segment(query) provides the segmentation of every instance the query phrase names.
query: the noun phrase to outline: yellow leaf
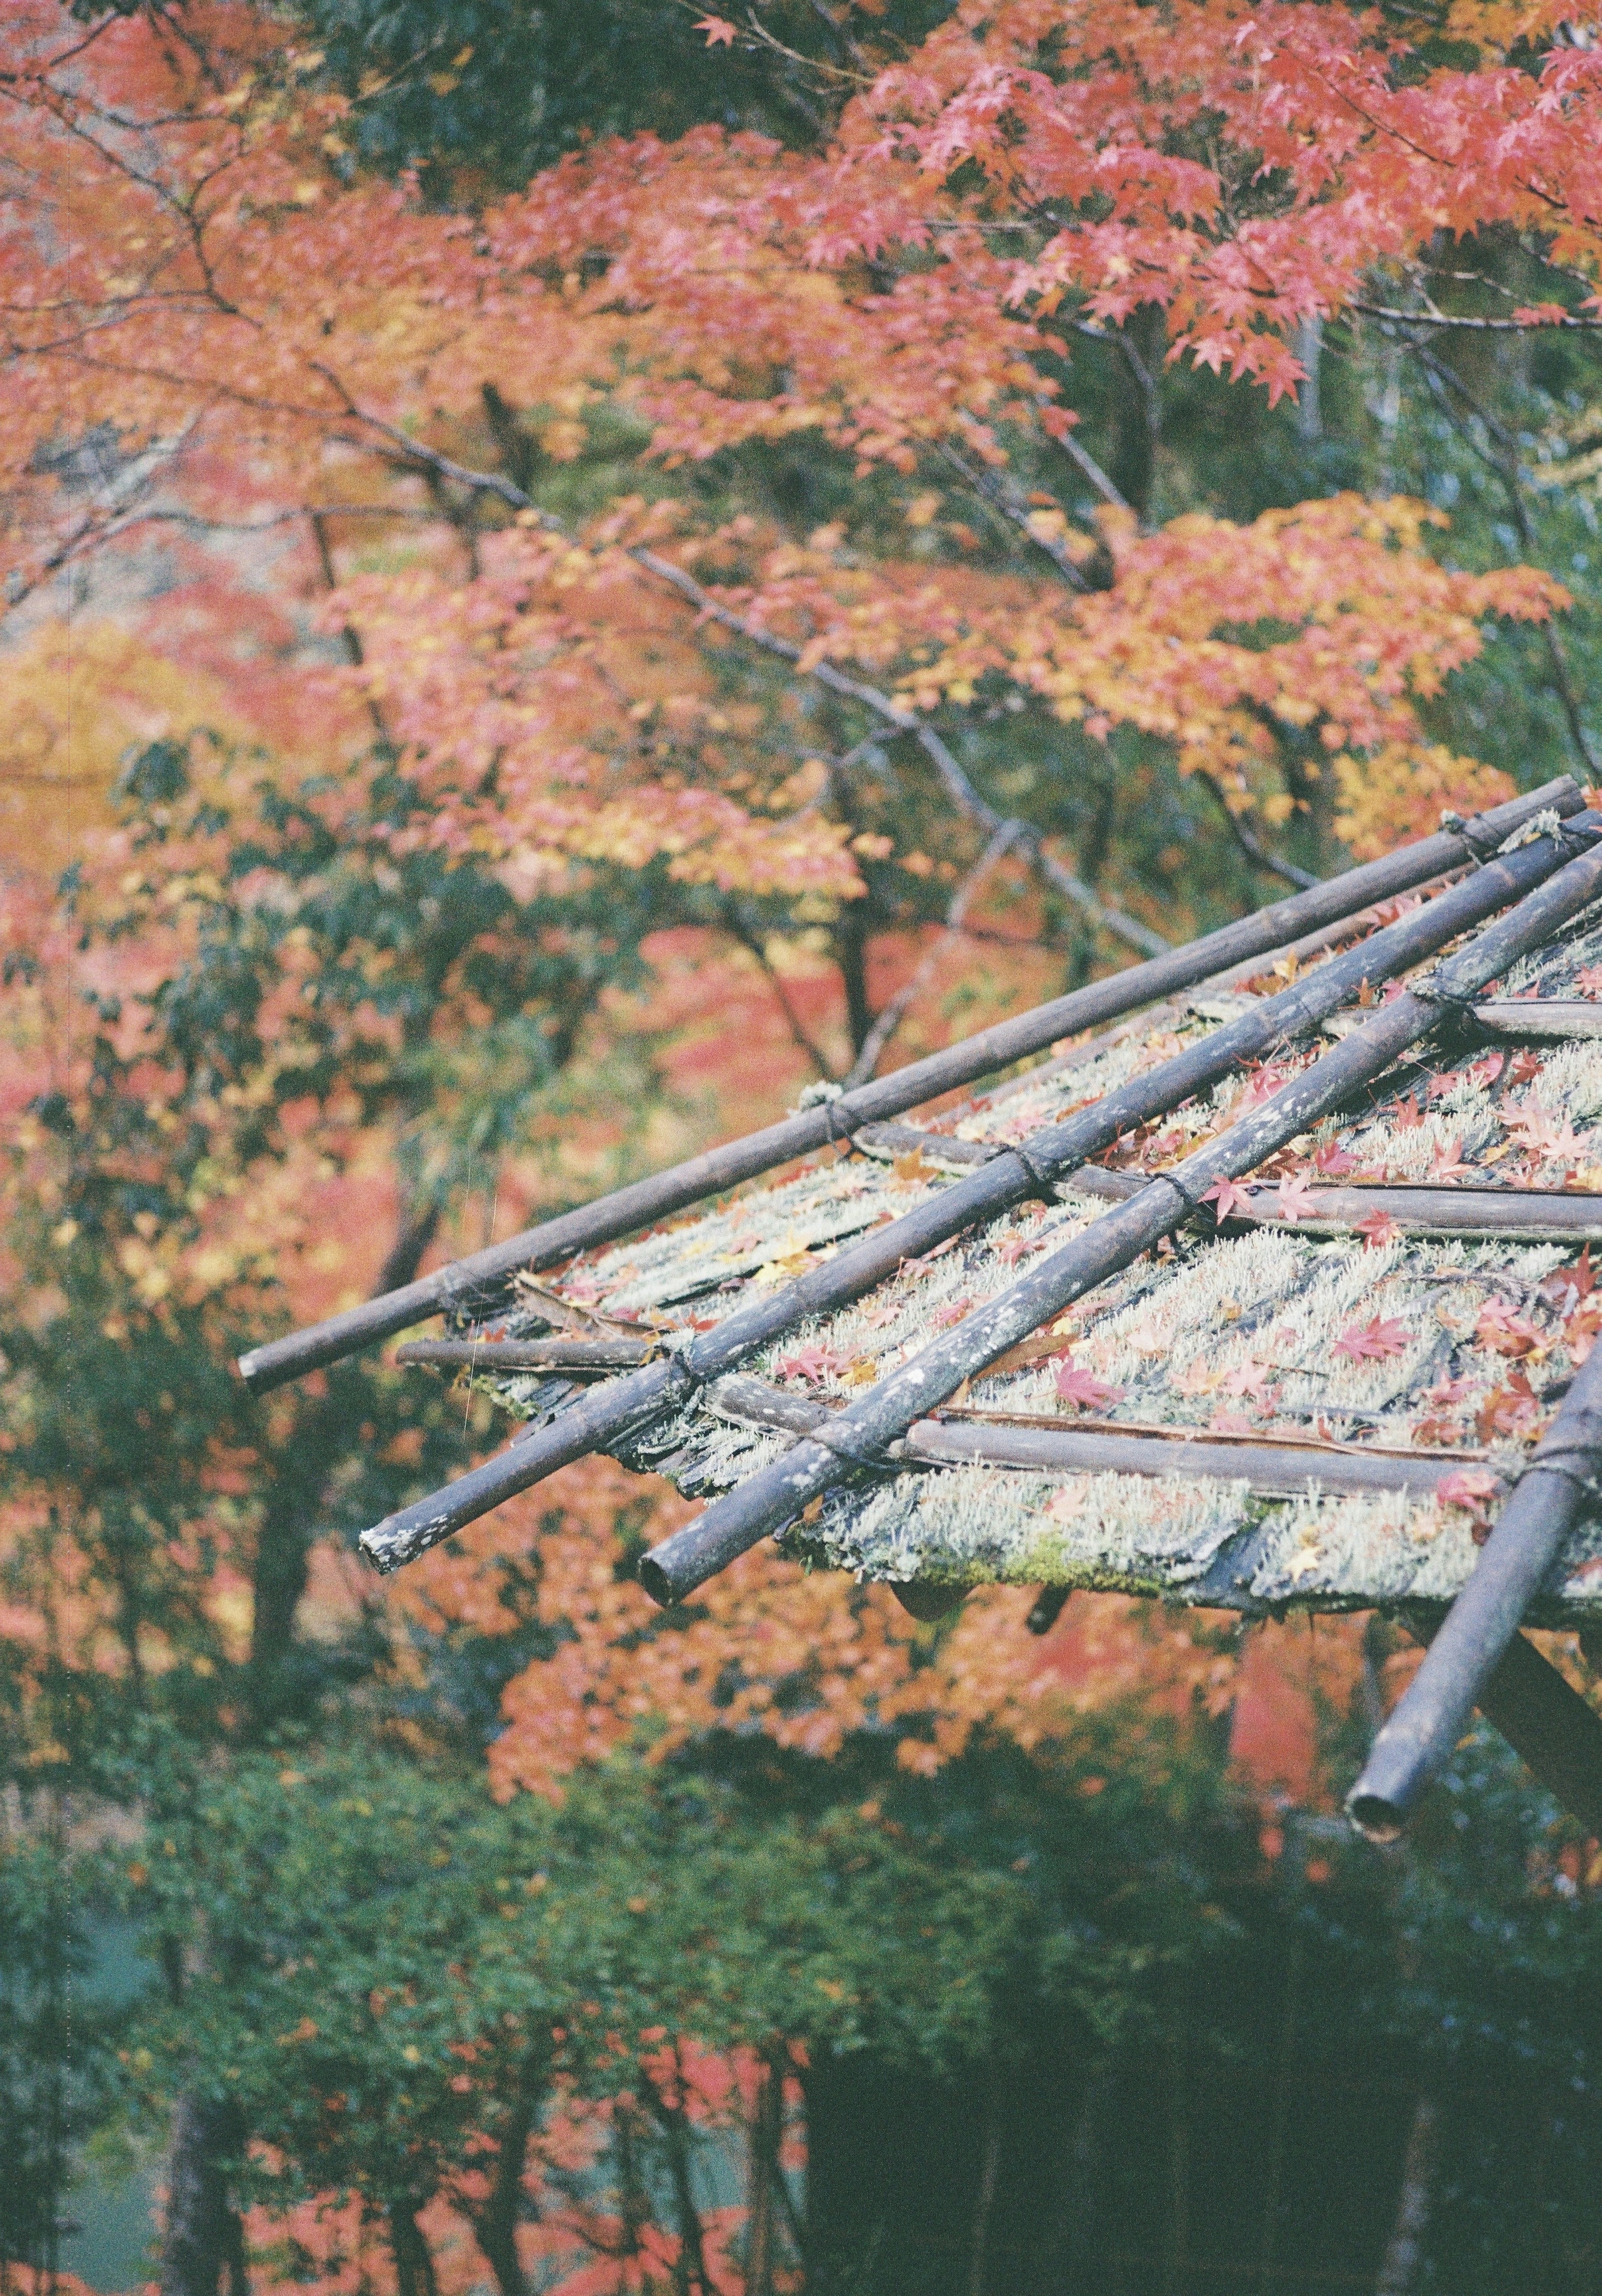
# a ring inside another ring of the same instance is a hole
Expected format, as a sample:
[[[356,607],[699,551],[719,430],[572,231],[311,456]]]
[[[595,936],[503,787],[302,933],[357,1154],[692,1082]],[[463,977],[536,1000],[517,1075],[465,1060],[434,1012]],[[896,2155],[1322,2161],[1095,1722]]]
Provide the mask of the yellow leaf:
[[[894,1177],[903,1183],[917,1183],[938,1177],[938,1168],[926,1161],[920,1150],[915,1149],[895,1159],[891,1167]]]

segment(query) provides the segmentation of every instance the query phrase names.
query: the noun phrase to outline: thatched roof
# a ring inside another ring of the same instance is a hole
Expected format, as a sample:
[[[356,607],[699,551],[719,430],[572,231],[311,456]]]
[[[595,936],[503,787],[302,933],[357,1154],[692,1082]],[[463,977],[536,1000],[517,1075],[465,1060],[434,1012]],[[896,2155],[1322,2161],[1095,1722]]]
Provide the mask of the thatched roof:
[[[873,1578],[960,1586],[992,1580],[1117,1589],[1239,1610],[1436,1607],[1451,1600],[1586,1347],[1590,1237],[1602,1249],[1602,905],[1511,968],[1450,1051],[1429,1039],[1370,1086],[1361,1105],[1322,1122],[1267,1169],[1220,1228],[1211,1210],[1077,1302],[1035,1341],[1005,1357],[910,1436],[907,1464],[838,1485],[783,1537],[789,1549]],[[870,1127],[806,1163],[649,1234],[585,1253],[458,1332],[501,1341],[593,1338],[668,1351],[887,1219],[907,1212],[999,1145],[1020,1142],[1283,988],[1295,962],[1283,959],[1070,1046],[983,1094],[905,1125]],[[1026,1270],[1044,1244],[1055,1247],[1271,1090],[1280,1075],[1368,1014],[1354,1007],[1287,1045],[1269,1073],[1238,1073],[1039,1197],[902,1267],[865,1296],[798,1326],[612,1448],[627,1466],[661,1472],[694,1496],[726,1490]],[[1539,1624],[1602,1618],[1602,1511],[1574,1529],[1530,1617]],[[574,1377],[497,1369],[491,1390],[519,1419],[548,1419],[578,1398]],[[1394,907],[1343,932],[1345,947],[1394,916]]]

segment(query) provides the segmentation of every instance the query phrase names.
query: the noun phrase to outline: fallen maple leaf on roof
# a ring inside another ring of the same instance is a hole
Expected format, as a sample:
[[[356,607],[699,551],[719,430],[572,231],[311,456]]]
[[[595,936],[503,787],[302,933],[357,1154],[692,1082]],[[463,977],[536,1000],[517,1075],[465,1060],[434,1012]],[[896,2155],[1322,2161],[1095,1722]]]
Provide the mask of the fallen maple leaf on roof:
[[[1541,1297],[1554,1304],[1564,1306],[1565,1313],[1579,1300],[1588,1298],[1596,1287],[1597,1277],[1591,1263],[1590,1245],[1588,1242],[1575,1263],[1555,1269],[1543,1279],[1537,1288]]]
[[[777,1366],[780,1375],[785,1377],[799,1377],[813,1384],[820,1383],[826,1376],[841,1374],[850,1368],[851,1360],[821,1342],[805,1347],[780,1361]]]
[[[1427,1177],[1433,1181],[1451,1181],[1470,1173],[1473,1168],[1462,1160],[1460,1153],[1462,1143],[1459,1136],[1450,1142],[1437,1146],[1433,1153]]]
[[[1585,1144],[1566,1121],[1562,1121],[1538,1099],[1533,1097],[1504,1119],[1507,1128],[1518,1136],[1523,1145],[1543,1162],[1573,1159],[1582,1152]]]
[[[947,1328],[961,1321],[970,1310],[973,1303],[970,1297],[965,1296],[945,1303],[933,1312],[930,1319],[933,1328],[939,1330]]]
[[[1269,1409],[1279,1390],[1270,1384],[1271,1374],[1270,1367],[1254,1360],[1224,1374],[1221,1383],[1225,1392],[1235,1397],[1248,1399],[1262,1409]]]
[[[1389,1244],[1400,1232],[1399,1224],[1390,1213],[1381,1209],[1377,1209],[1355,1225],[1355,1232],[1362,1235],[1367,1248],[1378,1249]]]
[[[1346,1329],[1335,1342],[1334,1352],[1353,1361],[1382,1360],[1404,1351],[1411,1336],[1409,1326],[1401,1320],[1375,1317],[1365,1325],[1353,1324]]]
[[[1312,1158],[1313,1166],[1320,1174],[1328,1177],[1345,1177],[1357,1168],[1355,1158],[1334,1143],[1329,1141],[1316,1150]]]
[[[939,1168],[925,1160],[920,1149],[913,1149],[894,1159],[890,1169],[895,1178],[904,1183],[915,1183],[940,1178]]]
[[[1298,1220],[1312,1216],[1317,1207],[1314,1193],[1304,1175],[1298,1174],[1279,1182],[1276,1200],[1278,1215],[1281,1219]]]
[[[1505,1300],[1494,1298],[1483,1306],[1475,1326],[1475,1339],[1477,1345],[1512,1358],[1524,1356],[1543,1346],[1543,1338],[1538,1329]]]
[[[1436,1496],[1442,1503],[1464,1508],[1480,1520],[1483,1519],[1485,1503],[1496,1495],[1500,1487],[1500,1480],[1490,1469],[1468,1467],[1454,1471],[1437,1486]]]
[[[1071,1357],[1064,1357],[1058,1365],[1053,1382],[1058,1397],[1076,1408],[1099,1408],[1123,1399],[1126,1390],[1099,1379],[1087,1370],[1075,1365]]]
[[[1514,1436],[1529,1432],[1541,1416],[1541,1404],[1522,1368],[1515,1368],[1505,1385],[1485,1396],[1475,1414],[1476,1432],[1483,1442],[1500,1435]]]
[[[1213,1204],[1216,1220],[1221,1224],[1229,1218],[1238,1216],[1255,1217],[1252,1210],[1253,1199],[1251,1190],[1227,1177],[1221,1177],[1202,1193],[1200,1201]]]

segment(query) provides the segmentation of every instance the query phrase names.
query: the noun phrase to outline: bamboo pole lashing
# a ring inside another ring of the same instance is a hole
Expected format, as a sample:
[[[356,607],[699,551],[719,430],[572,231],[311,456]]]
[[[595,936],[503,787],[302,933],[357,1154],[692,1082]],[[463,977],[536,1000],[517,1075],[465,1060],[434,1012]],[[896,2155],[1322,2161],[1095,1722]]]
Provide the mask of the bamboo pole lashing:
[[[686,1393],[802,1321],[861,1296],[900,1266],[977,1221],[990,1218],[1047,1186],[1135,1126],[1169,1111],[1249,1059],[1305,1031],[1347,997],[1417,964],[1549,874],[1565,849],[1560,840],[1546,836],[1482,868],[1352,949],[1333,957],[1202,1040],[1017,1146],[1001,1147],[982,1168],[785,1288],[753,1300],[668,1357],[583,1398],[503,1454],[363,1533],[361,1548],[380,1570],[395,1569],[513,1493],[638,1428]]]
[[[1065,1246],[887,1375],[831,1424],[709,1506],[699,1519],[650,1551],[641,1564],[641,1579],[659,1602],[680,1599],[769,1532],[781,1528],[833,1485],[877,1464],[909,1426],[950,1398],[962,1382],[1183,1223],[1217,1180],[1238,1178],[1338,1107],[1438,1024],[1443,1012],[1461,1011],[1478,991],[1593,899],[1602,883],[1602,849],[1593,846],[1550,874],[1568,840],[1540,840],[1547,873],[1508,914],[1484,927],[1457,955],[1436,964],[1430,980],[1403,991],[1254,1111],[1148,1184],[1140,1195],[1102,1215]],[[1511,886],[1517,863],[1539,850],[1533,846],[1492,865],[1427,907],[1440,910],[1497,873]],[[1598,816],[1587,816],[1588,836],[1602,830]]]
[[[239,1359],[241,1376],[262,1392],[472,1300],[520,1270],[553,1266],[850,1135],[862,1124],[883,1120],[1010,1066],[1068,1036],[1099,1026],[1259,954],[1266,955],[1301,932],[1328,925],[1484,856],[1545,810],[1573,816],[1584,802],[1573,781],[1565,775],[1517,800],[1259,910],[1207,936],[1009,1019],[881,1078],[548,1220],[340,1314],[252,1349]]]

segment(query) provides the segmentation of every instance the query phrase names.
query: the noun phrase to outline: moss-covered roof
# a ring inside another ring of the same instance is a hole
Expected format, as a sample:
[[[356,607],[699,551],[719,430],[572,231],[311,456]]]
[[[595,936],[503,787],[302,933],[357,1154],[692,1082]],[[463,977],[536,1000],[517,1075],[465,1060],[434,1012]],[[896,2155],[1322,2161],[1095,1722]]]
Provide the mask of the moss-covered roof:
[[[1258,1176],[1253,1201],[1217,1229],[1210,1213],[1074,1305],[1021,1363],[1004,1358],[940,1416],[968,1440],[999,1424],[1107,1433],[1148,1434],[1173,1445],[1172,1472],[924,1463],[835,1488],[786,1540],[829,1565],[898,1582],[1002,1580],[1116,1588],[1238,1609],[1389,1607],[1449,1602],[1590,1337],[1588,1234],[1602,1239],[1602,1040],[1542,1034],[1533,1013],[1527,1043],[1503,1014],[1494,1037],[1470,1029],[1451,1056],[1427,1044],[1379,1081],[1344,1121],[1328,1120]],[[943,1187],[984,1149],[1020,1141],[1285,986],[1287,967],[1183,999],[920,1122],[921,1145],[895,1127],[644,1236],[594,1252],[522,1292],[516,1310],[478,1328],[509,1337],[624,1326],[666,1349]],[[801,1326],[617,1450],[697,1496],[730,1488],[776,1455],[805,1413],[850,1398],[1101,1212],[1124,1176],[1154,1173],[1237,1116],[1350,1021],[1343,1013],[1286,1048],[1271,1070],[1233,1076],[1053,1192],[903,1267],[864,1298]],[[1500,1003],[1596,1002],[1602,988],[1602,908],[1596,908],[1498,984]],[[1602,1613],[1602,1514],[1575,1531],[1533,1619],[1582,1621]],[[568,1380],[532,1374],[495,1378],[499,1400],[525,1419],[558,1413],[577,1390]],[[1358,1479],[1385,1457],[1411,1463],[1418,1488],[1329,1489],[1320,1474]],[[1238,1456],[1239,1474],[1198,1473],[1185,1437]],[[1285,1488],[1286,1451],[1305,1461],[1305,1488]],[[1451,1233],[1453,1201],[1472,1234]],[[1064,1358],[1079,1377],[1059,1393]]]

